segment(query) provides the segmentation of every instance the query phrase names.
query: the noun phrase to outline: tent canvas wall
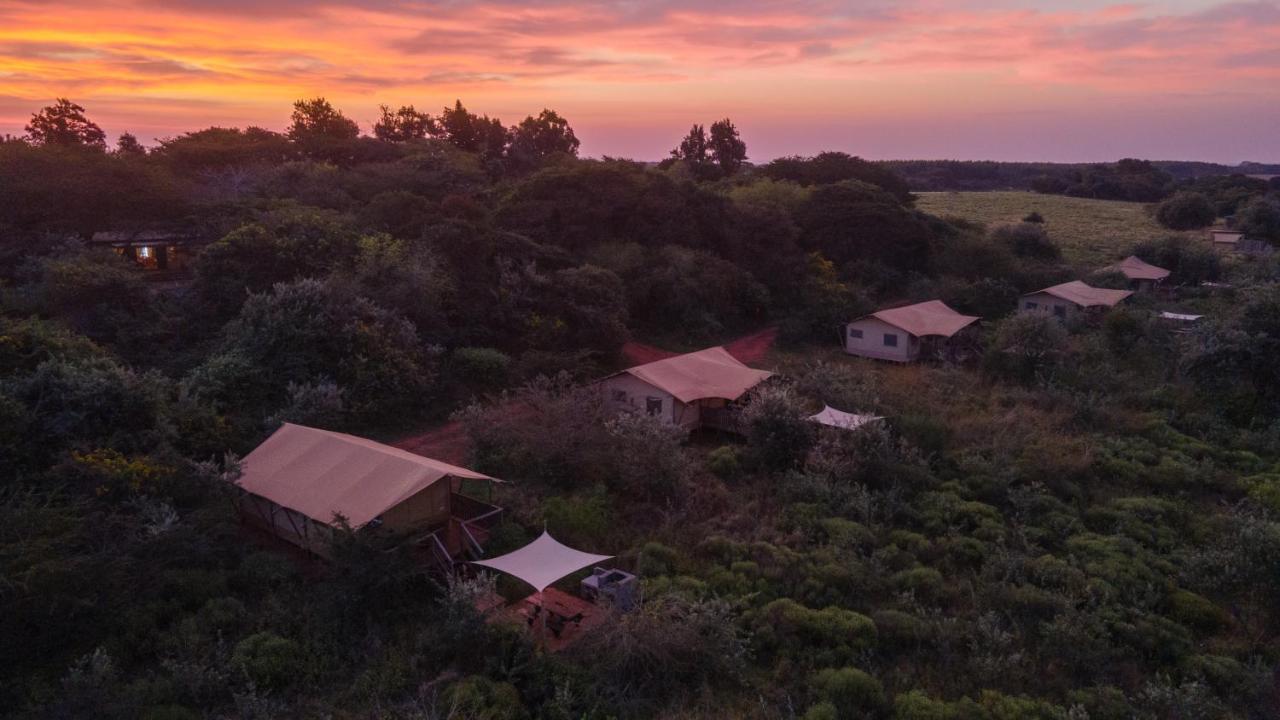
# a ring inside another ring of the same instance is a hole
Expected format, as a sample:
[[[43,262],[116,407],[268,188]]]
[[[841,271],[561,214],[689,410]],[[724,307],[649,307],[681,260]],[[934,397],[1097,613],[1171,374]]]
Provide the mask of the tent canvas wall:
[[[1157,284],[1162,282],[1171,275],[1171,271],[1148,263],[1132,255],[1105,269],[1105,270],[1120,272],[1129,280],[1132,288],[1141,291],[1151,290]]]
[[[1064,320],[1092,308],[1107,308],[1112,307],[1132,295],[1132,291],[1096,288],[1079,281],[1072,281],[1024,295],[1019,300],[1018,313],[1040,313],[1051,314]]]
[[[690,428],[702,426],[719,410],[734,402],[772,375],[770,372],[751,368],[737,360],[722,347],[714,347],[633,367],[605,379],[601,383],[603,401],[609,409],[620,412],[649,414],[666,422]]]
[[[981,318],[960,314],[940,301],[935,300],[879,311],[848,323],[845,329],[844,347],[847,353],[875,359],[909,362],[919,358],[926,339],[933,338],[947,340]]]
[[[323,553],[340,518],[354,529],[376,522],[396,530],[410,531],[450,523],[454,496],[464,479],[494,481],[491,477],[356,436],[286,423],[241,461],[241,476],[236,484],[238,508],[244,516],[260,524],[282,538],[307,549]]]

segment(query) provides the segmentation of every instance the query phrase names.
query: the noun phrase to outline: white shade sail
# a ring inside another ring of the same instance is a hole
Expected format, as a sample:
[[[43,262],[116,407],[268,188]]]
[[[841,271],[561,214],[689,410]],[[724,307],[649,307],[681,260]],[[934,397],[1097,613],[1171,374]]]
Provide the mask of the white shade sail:
[[[487,560],[473,561],[473,563],[509,574],[529,584],[540,592],[558,580],[578,570],[609,559],[614,556],[585,553],[562,544],[544,531],[540,537],[524,547],[510,553]]]
[[[810,421],[829,426],[850,430],[858,428],[865,424],[883,419],[882,417],[868,414],[859,414],[849,413],[834,409],[825,405],[822,411],[809,417]]]

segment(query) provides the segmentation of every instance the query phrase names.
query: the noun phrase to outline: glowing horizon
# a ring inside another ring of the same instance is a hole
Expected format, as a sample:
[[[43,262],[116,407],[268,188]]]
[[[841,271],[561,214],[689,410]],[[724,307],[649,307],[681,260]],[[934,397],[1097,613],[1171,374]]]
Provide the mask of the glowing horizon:
[[[548,106],[567,116],[582,141],[582,154],[660,159],[693,123],[731,117],[740,129],[754,161],[831,149],[869,157],[1076,161],[1111,160],[1124,156],[1228,162],[1280,159],[1280,2],[1181,0],[1150,5],[1038,0],[778,3],[772,0],[656,2],[557,0],[510,1],[292,0],[263,4],[246,0],[63,0],[55,4],[0,0],[0,133],[20,134],[31,113],[63,96],[82,104],[111,137],[129,131],[146,143],[215,125],[284,128],[294,99],[324,95],[368,132],[380,104],[411,104],[433,113],[459,97],[469,109],[513,123]]]

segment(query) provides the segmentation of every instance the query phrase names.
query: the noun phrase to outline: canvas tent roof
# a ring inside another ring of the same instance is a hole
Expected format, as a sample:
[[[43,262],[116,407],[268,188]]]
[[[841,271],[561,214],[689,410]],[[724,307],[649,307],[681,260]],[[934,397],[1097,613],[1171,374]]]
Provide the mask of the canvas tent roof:
[[[714,347],[699,351],[664,359],[627,369],[624,372],[666,392],[686,403],[701,399],[714,398],[736,400],[756,385],[770,377],[773,373],[748,367],[733,357],[722,347]]]
[[[1135,256],[1129,256],[1106,269],[1113,270],[1123,273],[1129,280],[1151,280],[1156,281],[1163,280],[1170,275],[1170,271],[1148,263]]]
[[[932,335],[950,337],[963,328],[980,319],[976,316],[961,315],[941,301],[934,300],[905,306],[878,311],[867,317],[873,317],[905,331],[916,337],[923,337]]]
[[[353,528],[361,526],[445,477],[495,481],[489,476],[351,435],[286,423],[241,461],[242,475],[238,483],[241,488],[322,523],[333,523],[335,513],[342,515]]]
[[[1077,280],[1043,289],[1027,295],[1046,293],[1084,307],[1106,306],[1111,307],[1133,294],[1132,291],[1096,288]]]
[[[586,553],[564,545],[544,531],[541,536],[526,546],[507,554],[495,558],[477,561],[473,563],[512,575],[531,585],[540,592],[560,579],[583,568],[607,560],[613,556]]]
[[[809,417],[810,421],[829,426],[843,429],[852,430],[868,423],[883,419],[882,417],[869,414],[857,414],[844,412],[825,405],[823,410]]]

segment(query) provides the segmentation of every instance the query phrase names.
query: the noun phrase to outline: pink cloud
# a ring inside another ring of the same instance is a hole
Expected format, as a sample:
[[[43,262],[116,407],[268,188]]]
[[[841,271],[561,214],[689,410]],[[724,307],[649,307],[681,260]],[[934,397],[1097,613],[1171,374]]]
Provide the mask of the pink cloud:
[[[743,0],[659,0],[643,3],[619,0],[463,1],[349,0],[261,2],[245,0],[64,0],[58,3],[0,0],[0,97],[6,98],[0,133],[21,131],[11,108],[26,102],[31,111],[57,95],[71,95],[120,130],[148,127],[165,134],[211,123],[281,125],[295,96],[325,94],[358,119],[371,118],[378,103],[445,104],[460,96],[475,109],[512,121],[550,105],[571,115],[588,152],[616,154],[620,146],[647,158],[664,154],[657,141],[624,139],[679,132],[688,122],[732,114],[745,128],[822,127],[823,131],[793,134],[849,149],[831,118],[845,118],[851,128],[929,127],[933,137],[958,122],[978,123],[966,147],[987,149],[980,132],[999,137],[1029,115],[1104,120],[1125,138],[1131,126],[1157,121],[1162,113],[1219,113],[1219,123],[1237,122],[1227,108],[1273,117],[1280,104],[1280,6],[1275,2],[1207,2],[1188,10],[1163,10],[1153,4],[1077,5],[1049,0],[870,2]],[[1252,137],[1258,159],[1280,155],[1280,140],[1262,131]],[[1185,126],[1188,158],[1207,146],[1206,126]],[[1123,114],[1124,107],[1141,108],[1152,117]],[[887,144],[897,133],[877,131]]]

